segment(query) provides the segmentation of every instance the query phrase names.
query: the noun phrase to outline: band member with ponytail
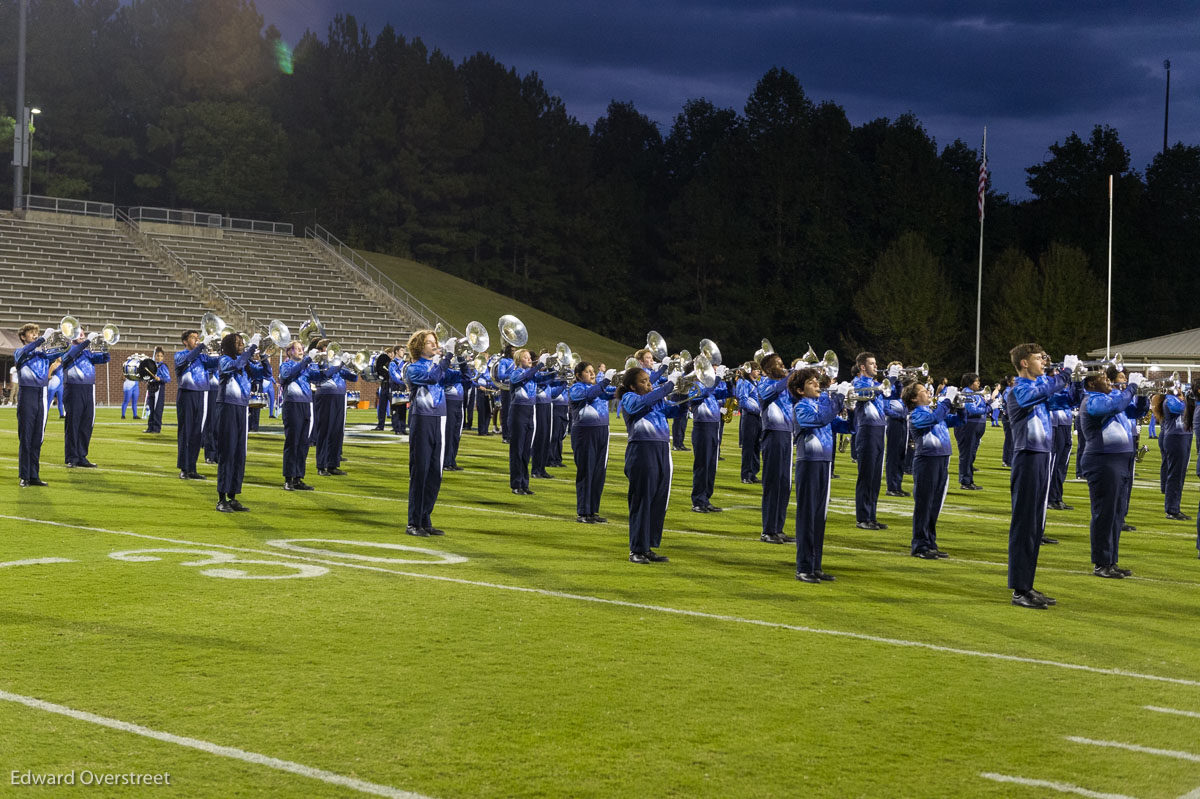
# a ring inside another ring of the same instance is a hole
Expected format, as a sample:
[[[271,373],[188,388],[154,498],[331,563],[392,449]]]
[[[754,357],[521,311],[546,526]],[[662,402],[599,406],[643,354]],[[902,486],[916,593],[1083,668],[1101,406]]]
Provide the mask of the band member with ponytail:
[[[793,474],[793,420],[792,395],[789,391],[789,374],[780,355],[773,352],[761,358],[763,376],[756,387],[762,422],[761,447],[763,493],[762,498],[762,525],[760,540],[767,543],[782,544],[793,540],[784,530]]]
[[[111,361],[109,351],[94,352],[90,350],[90,343],[80,330],[78,341],[62,357],[64,388],[64,402],[68,410],[64,433],[65,464],[70,468],[76,467],[95,468],[94,464],[87,458],[95,420],[95,366]]]
[[[222,512],[247,511],[247,507],[235,498],[241,491],[245,469],[248,423],[248,407],[251,378],[263,376],[262,365],[254,360],[261,335],[254,334],[246,347],[240,335],[230,332],[221,341],[222,355],[219,360],[219,383],[217,403],[221,407],[217,414],[216,447],[218,458],[218,489],[219,501],[215,509]]]
[[[675,383],[681,375],[676,371],[656,388],[652,388],[650,374],[639,367],[624,371],[616,396],[628,433],[624,470],[628,480],[628,492],[630,561],[637,564],[668,562],[668,558],[653,551],[661,542],[672,473],[669,432],[667,418],[682,411],[682,406],[666,403],[666,397],[674,391]]]
[[[1124,519],[1136,445],[1132,427],[1127,413],[1135,399],[1137,386],[1142,382],[1142,374],[1136,373],[1129,375],[1130,388],[1114,392],[1108,374],[1086,376],[1083,385],[1085,393],[1081,401],[1079,418],[1082,432],[1087,442],[1081,466],[1088,482],[1091,511],[1090,538],[1094,576],[1118,580],[1130,575],[1132,571],[1118,567],[1120,534]]]
[[[571,418],[570,431],[574,461],[577,469],[576,480],[577,521],[581,523],[606,523],[607,519],[599,515],[599,507],[605,484],[609,444],[609,402],[615,395],[615,388],[606,376],[599,376],[590,362],[582,361],[573,368],[577,380],[568,388]]]
[[[1192,422],[1196,404],[1193,393],[1189,390],[1183,399],[1173,394],[1155,395],[1151,401],[1151,408],[1160,425],[1159,444],[1163,454],[1161,473],[1166,515],[1168,519],[1184,521],[1192,518],[1180,510],[1180,502],[1190,456],[1193,436]]]
[[[1047,403],[1049,397],[1069,386],[1071,373],[1080,360],[1074,355],[1065,356],[1063,370],[1055,376],[1046,376],[1042,348],[1034,343],[1018,344],[1010,351],[1010,358],[1019,375],[1007,395],[1006,410],[1012,432],[1013,456],[1010,479],[1012,516],[1009,531],[1008,587],[1013,591],[1011,602],[1016,606],[1034,609],[1043,609],[1057,602],[1033,588],[1039,551],[1044,535],[1046,514],[1045,499],[1049,488],[1052,434]]]
[[[219,364],[219,357],[208,354],[206,342],[202,341],[198,330],[185,330],[180,337],[185,349],[175,351],[174,359],[178,388],[176,404],[177,424],[177,465],[181,479],[201,480],[206,478],[196,472],[196,464],[202,444],[204,427],[208,412],[209,370],[216,369]]]
[[[542,374],[543,364],[534,364],[530,350],[522,348],[513,352],[513,366],[508,375],[509,389],[509,415],[508,426],[510,486],[513,493],[519,495],[530,495],[534,493],[529,487],[529,466],[533,448],[536,425],[535,407],[538,385],[547,381],[549,376]]]
[[[930,396],[926,386],[914,382],[903,390],[902,399],[909,413],[910,436],[916,444],[913,462],[913,492],[914,505],[910,554],[914,557],[932,560],[949,557],[937,547],[936,526],[948,489],[948,464],[951,452],[949,427],[957,427],[960,421],[958,416],[950,411],[959,389],[948,385],[934,407],[930,407]]]
[[[980,393],[980,377],[974,373],[965,373],[961,379],[962,392],[969,399],[958,415],[960,422],[955,428],[954,434],[958,448],[959,458],[958,467],[958,480],[962,490],[982,490],[974,482],[974,462],[987,426],[986,418],[989,412],[989,401],[987,396]],[[1068,450],[1070,428],[1068,426]]]
[[[834,423],[845,430],[844,423],[838,418],[844,398],[851,388],[849,383],[842,383],[836,395],[820,390],[822,371],[809,367],[793,371],[787,378],[787,388],[796,438],[795,469],[796,510],[795,537],[797,549],[795,578],[808,584],[835,580],[834,576],[822,571],[823,545],[830,491],[830,476],[832,472]]]
[[[51,366],[64,355],[61,349],[47,350],[43,348],[45,341],[37,324],[25,324],[17,331],[22,346],[14,352],[14,357],[18,383],[17,426],[19,449],[19,486],[24,487],[49,485],[40,479],[40,454],[49,409],[48,388]]]
[[[762,371],[759,363],[749,362],[749,371],[741,371],[735,386],[735,395],[738,403],[739,415],[739,444],[741,448],[741,481],[745,484],[753,484],[762,482],[758,476],[761,460],[762,416],[758,392],[758,385],[762,377]]]
[[[305,353],[304,345],[299,340],[292,340],[286,351],[286,360],[280,365],[280,375],[282,402],[282,418],[284,430],[283,462],[282,467],[285,480],[284,490],[313,490],[312,486],[304,482],[313,418],[311,379],[319,375],[320,369],[312,362],[311,355]]]
[[[165,350],[160,346],[155,348],[153,357],[155,362],[155,378],[147,382],[147,394],[144,412],[147,422],[146,432],[156,434],[161,433],[163,412],[165,401],[165,385],[171,382],[171,376],[169,367],[165,362]]]
[[[415,536],[445,535],[443,531],[432,525],[431,514],[436,502],[442,480],[446,418],[447,412],[444,385],[453,379],[447,376],[457,339],[447,340],[445,353],[432,330],[418,330],[409,338],[408,349],[411,361],[404,371],[404,378],[412,390],[412,415],[410,420],[408,518],[406,533]]]

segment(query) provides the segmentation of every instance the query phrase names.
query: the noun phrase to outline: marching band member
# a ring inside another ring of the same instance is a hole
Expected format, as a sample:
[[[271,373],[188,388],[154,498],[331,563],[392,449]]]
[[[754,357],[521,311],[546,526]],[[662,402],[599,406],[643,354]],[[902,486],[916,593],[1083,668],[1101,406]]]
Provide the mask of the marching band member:
[[[312,380],[314,400],[314,426],[316,430],[316,463],[319,476],[338,476],[346,474],[340,467],[346,422],[346,381],[358,381],[358,375],[335,359],[331,360]],[[329,339],[321,339],[314,348],[319,352],[326,352],[329,343]]]
[[[507,385],[510,375],[516,366],[514,358],[515,348],[510,344],[506,343],[502,350],[502,356],[497,365],[497,377],[503,384],[499,387],[500,403],[500,426],[503,443],[510,444],[511,440],[511,430],[510,432],[512,392],[511,386]]]
[[[488,368],[480,369],[476,377],[476,393],[477,436],[488,436],[493,434],[490,428],[493,414],[492,405],[494,396],[497,390],[491,379]]]
[[[759,539],[767,543],[780,544],[790,542],[793,538],[783,532],[791,490],[793,455],[793,418],[792,395],[789,391],[790,378],[779,353],[770,353],[761,359],[763,376],[758,383],[757,394],[762,419],[761,452],[763,493],[761,502],[762,528]]]
[[[293,339],[286,351],[287,359],[280,365],[280,374],[284,439],[282,470],[285,481],[284,490],[314,490],[303,481],[306,471],[306,464],[313,421],[311,379],[320,372],[300,341]]]
[[[546,470],[549,457],[551,433],[553,425],[552,404],[554,396],[563,391],[563,384],[558,381],[551,382],[547,373],[544,380],[538,380],[534,405],[535,418],[534,423],[535,431],[532,445],[531,464],[531,476],[540,479],[553,479]],[[544,365],[549,355],[544,349],[539,357],[539,364]]]
[[[989,409],[987,397],[979,393],[980,379],[976,373],[965,373],[961,379],[962,393],[969,399],[957,416],[959,420],[954,432],[959,454],[959,469],[958,480],[962,490],[982,490],[974,482],[974,462],[983,436],[986,431],[986,418]],[[1070,442],[1068,429],[1068,448]]]
[[[1173,394],[1158,394],[1151,401],[1151,408],[1160,425],[1159,444],[1163,454],[1163,464],[1161,470],[1166,516],[1173,520],[1191,520],[1190,516],[1181,512],[1180,503],[1184,481],[1186,477],[1193,436],[1192,422],[1196,404],[1193,394],[1189,388],[1185,400]]]
[[[63,382],[61,370],[61,361],[51,363],[48,385],[48,395],[50,405],[56,407],[58,411],[60,420],[66,417],[66,413],[63,402]]]
[[[1003,432],[1002,465],[1006,468],[1011,468],[1013,453],[1013,439],[1011,426],[1007,411],[1008,405],[1008,399],[1015,382],[1015,377],[1006,377],[1006,384],[1000,393],[1001,409],[1001,419]]]
[[[1012,514],[1009,531],[1008,587],[1013,590],[1012,605],[1041,610],[1057,602],[1033,588],[1039,551],[1044,535],[1046,512],[1045,500],[1049,487],[1051,460],[1052,434],[1047,402],[1050,397],[1070,385],[1069,376],[1080,359],[1073,355],[1066,356],[1062,373],[1042,380],[1045,368],[1041,347],[1035,343],[1019,344],[1010,351],[1010,358],[1019,375],[1008,393],[1006,408],[1013,435],[1013,457],[1010,477]]]
[[[711,387],[697,386],[690,394],[687,405],[691,409],[692,423],[693,475],[691,497],[692,512],[709,513],[723,512],[723,508],[713,505],[710,498],[714,492],[719,452],[721,409],[720,401],[726,399],[730,393],[724,381],[725,367],[716,366],[718,381]]]
[[[273,371],[269,355],[261,354],[259,364],[262,370],[262,374],[258,376],[252,376],[250,384],[251,393],[266,393],[270,418],[274,418]],[[248,408],[248,430],[255,432],[259,431],[261,407]]]
[[[557,393],[552,394],[551,401],[552,429],[549,446],[548,467],[565,467],[563,460],[563,443],[570,424],[570,401],[565,383],[559,389]]]
[[[45,341],[37,324],[25,324],[18,331],[18,337],[23,346],[16,350],[14,357],[18,383],[17,426],[19,449],[19,486],[24,487],[49,485],[40,479],[40,454],[49,408],[49,389],[50,367],[62,357],[63,350],[47,350],[42,348]]]
[[[206,413],[204,419],[202,433],[204,454],[206,464],[218,464],[218,441],[217,430],[219,423],[218,416],[221,410],[218,405],[218,400],[220,384],[219,365],[219,356],[215,356],[208,368],[208,392],[206,396]]]
[[[628,480],[628,491],[630,562],[641,564],[666,562],[670,559],[653,551],[661,542],[672,473],[667,417],[682,412],[682,406],[666,402],[666,397],[673,392],[680,373],[673,373],[656,388],[652,388],[650,374],[640,367],[624,371],[616,396],[628,433],[624,470]]]
[[[885,400],[885,473],[886,495],[892,497],[905,497],[910,495],[903,488],[903,478],[906,473],[911,473],[911,461],[906,457],[908,453],[908,434],[907,413],[901,398],[890,398]],[[891,361],[888,366],[888,377],[899,390],[902,386],[901,373],[903,366],[900,361]]]
[[[573,456],[577,470],[576,479],[577,521],[581,523],[606,523],[607,519],[599,515],[599,507],[605,484],[609,445],[609,402],[616,394],[607,376],[598,376],[592,364],[582,361],[573,368],[577,380],[568,389],[572,419],[570,428]]]
[[[389,365],[389,380],[392,392],[391,409],[393,432],[399,435],[408,435],[408,411],[411,398],[408,384],[403,379],[404,366],[410,362],[407,347],[397,346],[394,350],[393,358]]]
[[[1126,489],[1118,510],[1120,525],[1119,532],[1135,531],[1135,527],[1127,523],[1126,519],[1130,502],[1139,447],[1140,435],[1139,421],[1149,411],[1149,398],[1138,394],[1127,408],[1125,414],[1118,417],[1134,445],[1134,451],[1130,459],[1129,471],[1130,477],[1126,484]],[[1128,376],[1111,365],[1105,370],[1112,388],[1110,394],[1117,395],[1128,387]],[[1080,446],[1080,459],[1085,453],[1085,448]]]
[[[123,398],[121,414],[121,418],[125,420],[126,408],[133,408],[133,419],[139,419],[139,398],[140,390],[139,381],[126,377],[123,382]]]
[[[787,379],[787,389],[796,438],[795,471],[796,503],[795,538],[797,549],[795,578],[808,584],[835,580],[834,576],[822,571],[823,544],[830,492],[833,454],[833,430],[845,396],[851,388],[849,383],[839,385],[838,399],[820,389],[822,371],[808,367],[794,371]]]
[[[196,463],[202,443],[203,431],[208,414],[209,369],[218,366],[220,358],[207,354],[207,344],[201,340],[199,330],[185,330],[180,337],[185,349],[176,351],[174,355],[174,361],[178,386],[176,405],[177,411],[177,465],[181,479],[201,480],[206,478],[196,472]]]
[[[887,529],[887,525],[879,522],[876,517],[879,489],[881,480],[886,412],[886,398],[879,394],[871,399],[857,402],[854,414],[854,429],[858,475],[856,483],[856,526],[861,529],[878,530]],[[857,375],[852,384],[854,389],[878,388],[876,359],[873,353],[863,352],[856,357]]]
[[[376,400],[377,424],[374,431],[383,431],[385,427],[385,423],[392,412],[391,404],[392,390],[391,379],[385,378],[380,380],[376,390]],[[383,351],[388,354],[390,364],[391,351],[389,347]]]
[[[1074,382],[1068,388],[1050,397],[1047,406],[1050,412],[1053,438],[1053,444],[1050,485],[1048,497],[1048,508],[1063,511],[1074,510],[1073,506],[1067,505],[1063,500],[1063,490],[1072,450],[1072,438],[1073,410],[1078,402]],[[1043,353],[1044,361],[1049,362],[1049,354]]]
[[[1136,443],[1127,419],[1143,375],[1136,373],[1129,376],[1129,389],[1114,392],[1107,373],[1086,376],[1083,385],[1085,393],[1081,401],[1079,417],[1083,434],[1088,444],[1081,458],[1083,471],[1088,482],[1091,510],[1090,537],[1094,575],[1103,578],[1120,579],[1132,573],[1118,566],[1119,542],[1130,487]]]
[[[409,446],[409,502],[407,534],[422,537],[444,535],[444,531],[432,525],[431,514],[441,487],[444,452],[444,439],[447,413],[444,386],[451,379],[447,375],[456,342],[454,337],[447,341],[444,353],[434,332],[430,330],[418,330],[409,338],[408,351],[412,360],[404,371],[404,379],[411,387],[412,411]]]
[[[743,484],[752,484],[761,482],[758,476],[761,460],[761,446],[762,428],[761,407],[758,395],[758,386],[763,374],[759,363],[750,362],[749,373],[742,372],[734,385],[739,412],[739,444],[741,448],[741,479]]]
[[[262,377],[262,365],[252,361],[260,340],[259,333],[252,336],[247,347],[238,333],[228,333],[221,341],[222,354],[218,363],[219,386],[217,390],[217,421],[215,433],[218,462],[218,503],[215,509],[221,512],[242,512],[250,510],[235,498],[241,491],[244,476],[247,447],[248,423],[248,407],[251,377]]]
[[[165,352],[161,346],[154,349],[155,375],[153,380],[148,381],[145,414],[147,421],[147,427],[144,432],[157,434],[161,433],[162,425],[163,410],[165,403],[165,385],[171,381],[170,371],[165,361]]]
[[[64,402],[68,410],[64,433],[64,449],[66,465],[70,468],[77,467],[94,468],[95,464],[91,463],[87,458],[95,420],[95,365],[110,362],[109,351],[94,352],[90,350],[90,343],[81,330],[77,342],[63,355],[62,362],[64,377]]]
[[[523,348],[513,352],[513,366],[508,375],[509,393],[509,416],[508,427],[510,488],[515,495],[530,495],[534,493],[529,487],[529,467],[533,448],[536,424],[535,407],[538,382],[544,382],[539,374],[543,364],[534,364],[529,350]]]
[[[474,372],[472,368],[472,378],[467,382],[463,384],[464,422],[463,420],[462,430],[470,430],[474,425],[474,415],[476,404],[476,395],[477,393]]]
[[[448,369],[446,375],[447,380],[443,384],[447,409],[444,449],[443,471],[462,471],[456,460],[465,420],[464,407],[467,386],[471,383],[472,377],[468,360],[459,361],[459,369]]]
[[[925,385],[914,383],[903,389],[902,400],[908,412],[908,422],[911,437],[915,443],[913,466],[913,493],[914,505],[910,554],[914,557],[933,560],[949,557],[937,547],[936,526],[948,489],[948,465],[951,452],[949,427],[957,427],[960,422],[959,416],[951,412],[953,403],[959,391],[955,386],[947,386],[934,406],[930,407],[930,394]]]

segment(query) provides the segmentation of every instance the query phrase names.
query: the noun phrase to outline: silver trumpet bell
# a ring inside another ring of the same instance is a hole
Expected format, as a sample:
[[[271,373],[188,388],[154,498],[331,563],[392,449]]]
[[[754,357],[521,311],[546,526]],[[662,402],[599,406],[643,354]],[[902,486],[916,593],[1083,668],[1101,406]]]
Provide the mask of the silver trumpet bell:
[[[498,319],[498,327],[502,340],[513,347],[522,347],[528,342],[528,333],[527,329],[520,319],[513,315],[505,314]]]
[[[277,351],[286,350],[290,345],[292,340],[289,328],[281,320],[272,320],[269,324],[260,346],[260,354],[270,355]]]
[[[57,326],[49,326],[47,332],[45,346],[53,348],[66,347],[78,336],[80,329],[78,321],[75,317],[68,315],[63,317]]]
[[[434,334],[439,344],[440,344],[446,341],[452,336],[449,328],[444,322],[436,322],[434,329]]]
[[[651,330],[647,335],[646,340],[646,348],[652,352],[655,361],[662,362],[668,357],[669,351],[664,337],[655,330]]]
[[[113,323],[107,323],[99,332],[93,332],[88,335],[88,339],[92,346],[99,345],[103,351],[108,351],[109,347],[115,344],[119,341],[120,337],[119,329],[117,325]]]
[[[354,353],[349,365],[351,369],[364,378],[369,380],[372,376],[370,369],[371,357],[371,352],[365,348]]]
[[[839,360],[836,354],[831,348],[825,351],[822,361],[813,363],[813,367],[824,371],[828,377],[832,380],[836,378],[840,369]],[[886,381],[889,387],[887,391],[890,391],[890,381]]]
[[[881,382],[881,386],[853,388],[847,395],[845,399],[846,405],[852,407],[859,402],[865,402],[873,400],[877,395],[884,394],[890,394],[892,390],[892,385],[890,380],[886,378]]]
[[[490,337],[484,325],[480,322],[476,321],[472,321],[467,324],[464,339],[460,341],[460,348],[463,348],[463,354],[465,354],[467,348],[476,353],[481,353],[485,352],[489,349],[490,341]]]
[[[699,344],[700,356],[705,357],[712,367],[721,365],[722,359],[721,353],[717,344],[713,340],[705,338],[701,340]],[[763,344],[770,346],[768,341],[764,339]]]
[[[920,378],[924,379],[928,377],[929,373],[929,367],[927,361],[919,366],[905,367],[901,367],[900,374],[910,378]]]

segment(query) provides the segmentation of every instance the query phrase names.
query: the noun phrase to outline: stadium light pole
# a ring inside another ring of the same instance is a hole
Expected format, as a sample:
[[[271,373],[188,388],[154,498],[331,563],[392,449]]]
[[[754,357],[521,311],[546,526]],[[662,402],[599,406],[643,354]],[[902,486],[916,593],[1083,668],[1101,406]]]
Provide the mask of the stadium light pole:
[[[1168,147],[1168,131],[1169,109],[1170,74],[1171,64],[1170,60],[1164,60],[1163,65],[1166,72],[1166,92],[1164,114],[1163,155]]]
[[[27,195],[32,194],[32,178],[33,174],[32,161],[32,155],[33,149],[32,144],[35,130],[34,117],[42,112],[39,107],[25,108],[25,113],[26,127],[24,132],[27,137],[27,142],[28,162],[26,165],[28,170],[27,189],[25,193]]]
[[[29,0],[18,0],[18,50],[17,79],[16,114],[24,115],[25,103],[25,74],[27,17]],[[13,189],[13,210],[15,211],[21,207],[21,197],[23,186],[23,169],[26,159],[24,119],[18,119],[14,126]]]

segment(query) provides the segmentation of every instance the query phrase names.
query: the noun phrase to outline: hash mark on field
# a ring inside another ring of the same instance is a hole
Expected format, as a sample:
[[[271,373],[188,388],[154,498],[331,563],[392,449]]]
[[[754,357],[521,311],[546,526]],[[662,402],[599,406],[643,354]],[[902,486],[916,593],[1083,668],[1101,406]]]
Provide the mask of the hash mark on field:
[[[1071,793],[1095,799],[1134,799],[1122,794],[1105,793],[1093,791],[1067,783],[1026,778],[1022,777],[985,772],[979,775],[983,778],[998,782],[1015,784],[1030,787],[1046,788],[1064,793]]]
[[[59,563],[70,563],[75,561],[70,559],[53,557],[47,557],[45,558],[40,558],[21,560],[6,562],[0,562],[0,568]]]
[[[1170,750],[1112,741],[1104,741],[1075,736],[1066,736],[1066,740],[1077,743],[1108,748],[1113,748],[1140,753],[1157,755],[1192,762],[1200,763],[1200,755],[1177,750]]]
[[[211,754],[266,767],[347,788],[364,793],[396,799],[430,799],[422,795],[385,785],[368,782],[290,761],[215,743],[156,730],[139,725],[78,710],[45,701],[0,690],[0,700],[21,704],[30,708],[60,715],[97,725],[161,741],[199,750]]]
[[[1176,709],[1146,705],[1143,709],[1166,714],[1170,714],[1200,719],[1200,713]]]

